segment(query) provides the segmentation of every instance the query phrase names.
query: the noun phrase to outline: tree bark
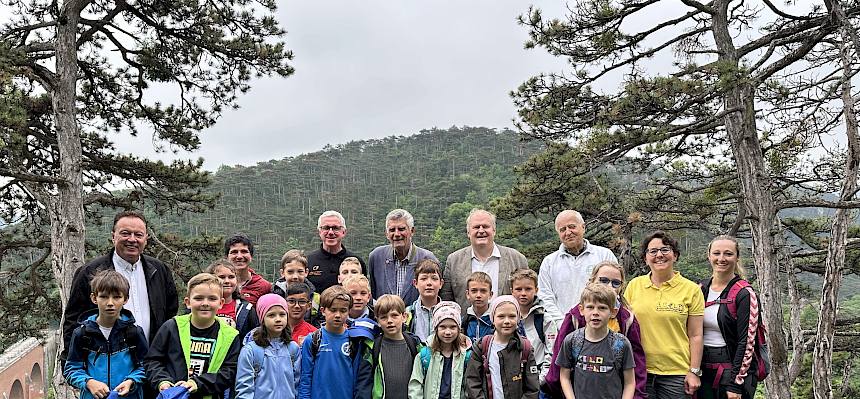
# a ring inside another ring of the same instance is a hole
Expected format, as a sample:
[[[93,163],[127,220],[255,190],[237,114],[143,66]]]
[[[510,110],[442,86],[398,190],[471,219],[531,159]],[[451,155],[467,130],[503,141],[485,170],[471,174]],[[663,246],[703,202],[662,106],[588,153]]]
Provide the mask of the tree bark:
[[[52,269],[60,290],[61,307],[65,309],[75,271],[83,265],[85,250],[85,235],[81,160],[82,154],[79,129],[76,118],[76,90],[78,63],[76,40],[78,23],[82,9],[87,5],[88,1],[73,0],[62,3],[56,37],[56,73],[51,95],[60,164],[59,178],[64,182],[57,185],[57,196],[46,204],[51,224]],[[70,391],[57,385],[57,373],[62,378],[62,369],[57,367],[54,374],[54,386],[57,397],[67,397]],[[63,340],[60,339],[58,354],[63,348]]]
[[[723,119],[737,167],[743,195],[743,203],[750,226],[750,231],[753,242],[752,252],[760,288],[761,310],[766,325],[770,326],[767,335],[773,366],[766,384],[769,398],[786,399],[791,398],[785,337],[783,333],[782,296],[779,283],[780,279],[779,267],[773,236],[779,232],[775,206],[771,190],[771,180],[766,169],[755,123],[754,86],[740,73],[739,56],[728,27],[728,12],[729,0],[716,0],[713,5],[712,31],[719,53],[719,62],[724,64],[723,74],[720,78],[727,82],[728,87],[724,96],[724,109],[728,111]]]
[[[850,217],[850,209],[837,209],[832,220],[830,238],[828,246],[819,311],[819,317],[816,332],[816,342],[814,347],[812,369],[814,398],[819,399],[832,399],[832,366],[833,342],[835,333],[839,291],[845,260],[845,244],[847,240]],[[860,169],[860,139],[858,135],[857,119],[854,107],[854,100],[851,94],[851,81],[852,71],[849,45],[851,38],[847,27],[843,25],[840,29],[841,36],[840,47],[840,59],[843,71],[841,86],[847,141],[847,154],[845,166],[845,173],[842,184],[841,201],[851,200],[857,192],[858,167]]]

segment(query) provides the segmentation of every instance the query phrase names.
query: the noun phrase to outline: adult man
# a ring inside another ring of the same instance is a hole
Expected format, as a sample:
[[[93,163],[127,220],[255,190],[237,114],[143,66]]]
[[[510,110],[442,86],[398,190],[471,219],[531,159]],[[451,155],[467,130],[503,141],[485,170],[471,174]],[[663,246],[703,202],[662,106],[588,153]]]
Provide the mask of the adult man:
[[[113,269],[123,275],[130,283],[130,291],[128,300],[124,307],[132,312],[136,324],[142,328],[146,337],[150,342],[163,322],[176,315],[178,308],[178,296],[171,271],[159,260],[142,254],[147,242],[147,228],[144,216],[140,213],[132,211],[125,211],[117,214],[114,218],[111,236],[114,247],[110,253],[93,260],[75,272],[63,323],[63,336],[66,352],[73,331],[78,324],[80,316],[85,312],[96,307],[90,298],[90,282],[95,274],[102,270]]]
[[[224,247],[225,255],[229,261],[233,264],[236,270],[236,275],[239,293],[241,294],[242,298],[255,305],[259,297],[272,292],[272,284],[254,271],[249,265],[253,259],[254,251],[254,246],[250,238],[242,234],[234,234],[225,241]]]
[[[373,298],[375,299],[385,294],[392,294],[400,296],[406,304],[412,304],[418,297],[418,291],[412,284],[413,274],[416,264],[420,261],[427,258],[437,260],[434,254],[430,251],[416,246],[412,240],[414,232],[414,218],[408,211],[401,209],[394,209],[386,215],[385,234],[390,244],[377,247],[369,254],[368,267]]]
[[[559,249],[544,258],[540,267],[538,281],[538,296],[543,302],[545,311],[550,317],[559,320],[574,306],[578,304],[581,293],[590,278],[594,266],[600,262],[605,260],[617,262],[617,258],[609,249],[591,244],[584,238],[585,230],[584,221],[580,213],[574,210],[564,210],[557,215],[555,222],[555,228],[561,242]]]
[[[307,277],[314,285],[317,293],[320,293],[330,286],[338,284],[337,277],[341,262],[348,257],[355,257],[359,259],[363,274],[368,273],[364,262],[361,258],[347,250],[342,243],[347,231],[344,217],[337,211],[330,210],[322,213],[318,219],[318,231],[321,241],[320,248],[308,254],[307,258],[309,271]]]
[[[454,300],[460,305],[463,313],[469,306],[466,297],[466,280],[472,272],[481,271],[487,273],[491,278],[492,282],[493,296],[506,295],[512,294],[508,276],[516,269],[527,268],[527,258],[515,249],[495,244],[494,239],[496,224],[495,215],[485,210],[473,209],[466,220],[468,237],[471,245],[451,253],[447,258],[443,274],[444,282],[440,295],[443,300]]]

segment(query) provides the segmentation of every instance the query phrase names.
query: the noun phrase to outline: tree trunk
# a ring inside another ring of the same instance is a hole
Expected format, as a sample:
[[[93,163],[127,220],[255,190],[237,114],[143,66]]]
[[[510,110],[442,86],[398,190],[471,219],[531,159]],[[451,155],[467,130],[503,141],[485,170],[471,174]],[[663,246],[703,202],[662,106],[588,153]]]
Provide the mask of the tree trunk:
[[[78,69],[76,40],[77,36],[77,27],[81,11],[88,2],[72,0],[62,3],[56,37],[56,74],[51,94],[54,120],[57,138],[60,167],[59,176],[64,182],[57,187],[57,197],[46,205],[51,224],[52,269],[60,291],[61,307],[65,309],[75,271],[83,265],[85,246],[85,237],[81,159],[82,155],[80,136],[76,119],[76,85]],[[57,373],[62,378],[62,369],[57,367],[54,378],[56,397],[64,397],[69,395],[68,389],[60,388],[57,383]],[[61,338],[58,353],[63,350],[63,342]]]
[[[814,350],[812,368],[814,398],[819,399],[832,399],[832,364],[833,344],[836,326],[838,299],[838,293],[841,283],[846,251],[845,246],[847,239],[850,215],[850,209],[837,209],[831,223],[831,233],[825,267]],[[851,201],[857,190],[858,167],[860,169],[860,141],[850,82],[852,74],[849,43],[851,39],[847,28],[843,26],[840,30],[842,38],[840,42],[840,60],[843,68],[842,87],[843,112],[845,119],[848,149],[840,201]]]
[[[765,324],[769,326],[768,333],[769,346],[773,365],[770,376],[766,381],[769,398],[786,399],[791,398],[785,337],[783,333],[782,298],[779,282],[779,268],[773,234],[779,234],[776,208],[771,191],[771,180],[766,169],[755,123],[754,88],[740,73],[739,58],[728,27],[728,10],[729,0],[716,0],[713,4],[712,28],[715,42],[719,50],[719,60],[725,67],[722,79],[730,84],[724,95],[724,108],[729,111],[724,118],[724,124],[729,138],[742,188],[743,202],[749,222],[753,243],[752,252],[761,291],[760,296]]]

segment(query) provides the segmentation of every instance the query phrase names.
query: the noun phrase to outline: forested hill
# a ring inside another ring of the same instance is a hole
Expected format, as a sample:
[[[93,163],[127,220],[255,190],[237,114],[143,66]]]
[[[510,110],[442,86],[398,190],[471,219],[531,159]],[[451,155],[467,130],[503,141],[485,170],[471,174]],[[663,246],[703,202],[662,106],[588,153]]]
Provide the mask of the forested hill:
[[[348,233],[345,242],[347,248],[365,257],[373,247],[386,243],[384,235],[384,219],[388,211],[401,206],[411,212],[416,218],[416,244],[435,250],[442,257],[448,250],[466,245],[464,209],[504,194],[514,182],[513,167],[543,148],[539,143],[521,142],[515,132],[483,128],[455,127],[445,130],[437,129],[427,130],[415,135],[360,141],[325,147],[322,151],[260,163],[255,166],[222,166],[213,177],[212,190],[222,194],[215,208],[203,214],[189,214],[152,220],[161,231],[186,236],[208,235],[223,236],[239,231],[248,234],[256,244],[255,265],[269,278],[275,273],[280,256],[289,248],[314,249],[320,244],[315,227],[320,212],[331,209],[341,211],[347,220]]]

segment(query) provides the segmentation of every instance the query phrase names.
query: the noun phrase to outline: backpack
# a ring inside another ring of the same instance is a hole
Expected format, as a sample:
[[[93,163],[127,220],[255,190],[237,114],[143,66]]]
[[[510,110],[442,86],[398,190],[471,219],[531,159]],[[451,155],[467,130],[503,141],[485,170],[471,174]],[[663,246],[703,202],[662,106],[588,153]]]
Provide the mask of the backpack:
[[[124,329],[122,337],[128,352],[131,357],[132,364],[134,365],[138,364],[137,354],[138,338],[136,332],[137,326],[131,325]],[[80,324],[77,328],[78,332],[77,333],[81,339],[81,349],[83,353],[82,359],[88,357],[88,352],[95,350],[97,355],[98,355],[100,348],[96,347],[93,338],[86,334],[84,330],[86,328],[84,324]]]
[[[417,336],[407,332],[404,332],[403,334],[412,359],[416,356],[421,348],[421,343]],[[379,359],[381,348],[381,342],[384,336],[380,336],[373,340],[372,355],[372,362],[374,370],[377,367]]]
[[[574,362],[572,369],[579,363],[579,356],[585,344],[585,328],[580,328],[573,332],[571,345],[572,351],[571,355]],[[623,359],[616,356],[613,365],[616,371],[618,371],[622,379],[624,370]],[[608,337],[609,341],[609,345],[611,348],[615,347],[618,336],[623,334],[609,331]]]
[[[259,374],[262,367],[264,356],[264,349],[258,345],[250,345],[251,351],[251,359],[253,366],[254,377],[255,381]],[[299,347],[294,342],[290,341],[288,345],[290,356],[291,365],[295,363],[296,356],[299,356]],[[293,372],[295,373],[299,370],[295,370]],[[289,345],[294,344],[296,345]]]
[[[544,314],[537,312],[534,315],[534,324],[537,334],[539,338],[542,343],[546,344],[546,339],[544,331]]]
[[[747,289],[751,295],[750,306],[750,313],[754,312],[758,313],[760,304],[748,281],[741,279],[737,279],[731,286],[725,299],[719,298],[714,301],[709,301],[705,303],[705,307],[717,305],[725,304],[730,315],[735,320],[737,320],[737,308],[736,299],[741,290]],[[756,375],[757,381],[762,381],[769,375],[771,367],[771,361],[769,356],[769,352],[766,340],[766,328],[762,319],[760,317],[756,333],[754,355],[757,361]],[[706,296],[704,283],[699,283],[704,295]]]
[[[483,367],[487,384],[487,388],[488,392],[492,392],[492,378],[490,374],[489,363],[489,353],[491,344],[494,336],[492,335],[487,335],[481,338],[480,342],[483,362]],[[522,375],[527,363],[528,359],[532,351],[532,346],[528,339],[524,337],[520,337],[519,339],[522,346],[521,351],[521,356],[520,375]],[[536,367],[532,372],[537,372]]]
[[[423,374],[426,376],[427,371],[429,367],[432,355],[431,348],[428,346],[426,346],[421,348],[418,355],[421,361]],[[471,349],[467,349],[464,356],[464,369],[469,360],[471,356]]]

